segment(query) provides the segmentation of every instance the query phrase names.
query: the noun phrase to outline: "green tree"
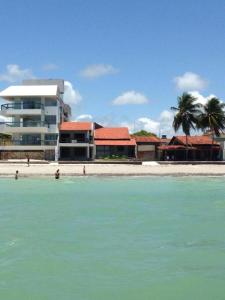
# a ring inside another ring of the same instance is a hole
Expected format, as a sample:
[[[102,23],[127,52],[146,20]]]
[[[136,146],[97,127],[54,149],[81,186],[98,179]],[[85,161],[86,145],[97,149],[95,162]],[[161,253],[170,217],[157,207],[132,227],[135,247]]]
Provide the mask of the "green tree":
[[[183,93],[182,95],[178,97],[178,103],[177,107],[171,107],[171,110],[175,111],[175,113],[173,123],[173,127],[176,133],[181,127],[186,137],[186,160],[188,160],[188,137],[190,134],[191,129],[195,130],[198,123],[198,117],[200,113],[200,109],[201,105],[197,103],[196,102],[197,99],[190,94],[188,93]]]
[[[219,136],[221,131],[225,130],[225,115],[224,111],[225,103],[221,102],[218,98],[214,97],[210,99],[209,99],[207,103],[203,106],[203,108],[202,112],[199,117],[199,122],[198,127],[204,131],[208,130],[209,129],[211,133],[212,139],[212,144],[210,156],[210,157],[212,161],[213,156],[213,152],[214,136]]]
[[[154,134],[154,133],[143,130],[133,133],[133,135],[138,136],[156,136],[156,134]]]

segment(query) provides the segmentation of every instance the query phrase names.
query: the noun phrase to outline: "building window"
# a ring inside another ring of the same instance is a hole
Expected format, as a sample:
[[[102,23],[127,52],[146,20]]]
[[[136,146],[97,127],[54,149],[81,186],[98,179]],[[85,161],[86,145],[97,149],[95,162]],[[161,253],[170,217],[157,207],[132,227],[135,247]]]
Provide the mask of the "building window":
[[[41,135],[39,134],[31,134],[27,135],[23,135],[19,138],[21,139],[16,141],[16,142],[21,145],[41,145]]]
[[[45,137],[45,145],[56,145],[57,143],[57,139],[58,135],[56,134],[46,134]]]
[[[57,106],[57,100],[56,99],[46,98],[45,101],[45,106],[48,107]]]
[[[21,102],[23,103],[23,109],[40,109],[41,107],[41,98],[37,97],[30,97],[28,98],[23,98]]]
[[[56,125],[56,115],[46,115],[45,118],[45,122],[50,125]]]

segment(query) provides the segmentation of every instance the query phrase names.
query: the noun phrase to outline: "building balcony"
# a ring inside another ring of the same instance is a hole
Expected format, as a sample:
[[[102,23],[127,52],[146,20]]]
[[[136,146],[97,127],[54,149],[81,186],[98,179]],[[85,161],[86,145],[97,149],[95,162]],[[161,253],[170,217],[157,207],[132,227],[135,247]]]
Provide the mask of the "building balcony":
[[[0,132],[5,134],[20,133],[48,133],[49,125],[48,123],[39,121],[28,121],[24,122],[6,122],[0,123]]]
[[[41,113],[44,107],[43,106],[41,103],[30,103],[29,105],[21,102],[17,102],[19,103],[15,103],[5,104],[1,105],[0,115],[2,115],[8,117],[18,115],[41,115]]]
[[[17,150],[25,151],[26,150],[51,150],[56,148],[57,142],[56,140],[35,140],[31,141],[15,140],[4,140],[0,142],[0,150],[8,151]]]
[[[93,146],[93,141],[89,139],[74,140],[66,139],[61,139],[59,143],[59,146],[62,147],[84,147]]]

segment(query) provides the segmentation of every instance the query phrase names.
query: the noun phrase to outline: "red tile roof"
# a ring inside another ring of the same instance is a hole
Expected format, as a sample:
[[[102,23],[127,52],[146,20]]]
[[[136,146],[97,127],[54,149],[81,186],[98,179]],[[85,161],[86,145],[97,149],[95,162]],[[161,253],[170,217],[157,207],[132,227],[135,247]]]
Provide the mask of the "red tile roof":
[[[204,135],[202,136],[188,136],[188,144],[191,145],[211,145],[212,143],[212,138],[209,136]],[[186,145],[186,136],[177,136],[172,139],[176,138],[175,139],[177,140],[182,144]],[[214,144],[219,144],[215,142],[214,142]]]
[[[63,122],[60,126],[60,130],[65,131],[85,131],[92,130],[92,123],[90,122]]]
[[[95,140],[129,140],[130,138],[129,131],[128,133],[128,128],[124,127],[119,127],[115,128],[100,128],[95,130]]]
[[[135,146],[136,144],[136,143],[135,139],[132,139],[128,140],[95,140],[95,144],[98,146],[102,145],[103,146]]]
[[[160,139],[154,136],[138,136],[132,135],[132,137],[136,140],[137,144],[138,142],[145,143],[160,143]]]
[[[178,149],[183,150],[184,150],[187,148],[183,145],[161,145],[163,146],[159,146],[158,149],[161,150],[180,150]],[[189,145],[188,149],[197,149],[194,147],[190,147]]]

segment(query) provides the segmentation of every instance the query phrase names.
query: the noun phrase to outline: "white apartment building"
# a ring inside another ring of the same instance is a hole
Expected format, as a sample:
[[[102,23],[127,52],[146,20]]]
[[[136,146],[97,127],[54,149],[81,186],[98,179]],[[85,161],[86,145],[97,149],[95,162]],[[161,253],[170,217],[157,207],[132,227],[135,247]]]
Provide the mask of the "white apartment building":
[[[21,85],[15,86],[11,86],[0,92],[0,99],[6,102],[1,105],[0,115],[5,117],[5,121],[0,123],[0,159],[8,159],[25,158],[28,156],[31,158],[51,160],[58,160],[58,155],[59,151],[58,147],[59,129],[61,122],[68,121],[70,114],[70,107],[63,102],[64,88],[64,80],[34,80],[25,80]]]

